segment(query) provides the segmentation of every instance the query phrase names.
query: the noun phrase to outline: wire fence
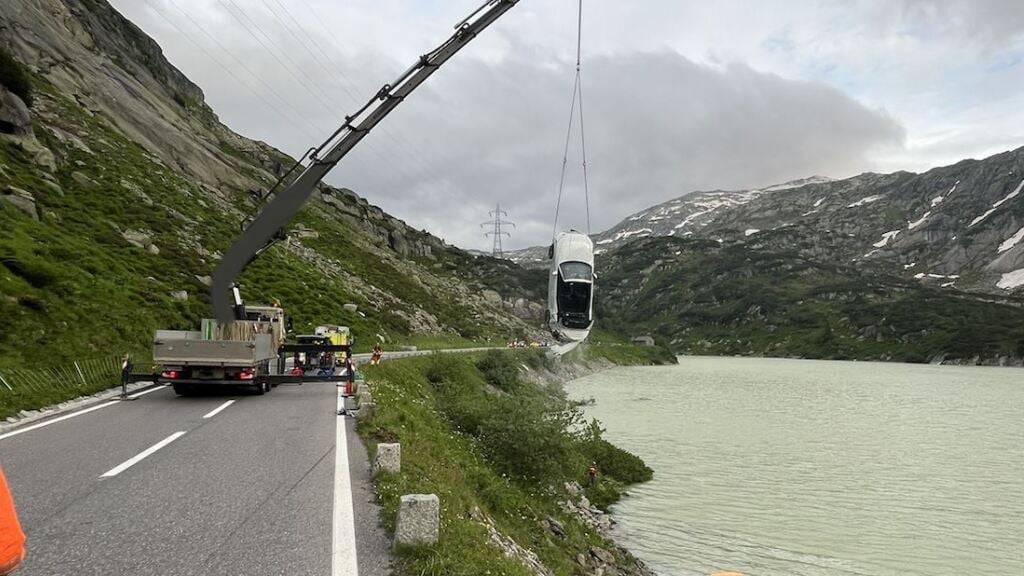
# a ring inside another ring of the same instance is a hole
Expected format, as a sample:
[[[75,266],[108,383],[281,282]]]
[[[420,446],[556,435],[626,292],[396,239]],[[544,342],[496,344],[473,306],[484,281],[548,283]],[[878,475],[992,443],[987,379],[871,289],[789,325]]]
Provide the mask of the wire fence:
[[[121,382],[122,362],[121,357],[108,357],[75,361],[60,366],[36,369],[0,368],[0,417],[6,417],[23,410],[30,410],[72,399],[79,396],[88,395],[116,386]]]

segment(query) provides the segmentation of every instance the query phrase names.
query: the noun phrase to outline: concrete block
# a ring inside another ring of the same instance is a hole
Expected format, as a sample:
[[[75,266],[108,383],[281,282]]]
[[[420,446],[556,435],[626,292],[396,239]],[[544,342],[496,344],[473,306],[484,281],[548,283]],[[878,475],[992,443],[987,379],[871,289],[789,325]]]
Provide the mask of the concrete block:
[[[346,412],[355,411],[359,409],[359,403],[358,399],[354,396],[347,396],[343,398],[343,407]]]
[[[399,545],[419,545],[436,543],[439,537],[440,505],[438,495],[411,494],[401,496],[396,525],[395,542]]]
[[[357,419],[361,421],[364,420],[372,419],[376,412],[376,407],[375,403],[370,402],[361,404],[357,413]]]
[[[401,463],[401,445],[398,443],[378,443],[374,466],[375,472],[382,472],[396,473],[400,471]]]

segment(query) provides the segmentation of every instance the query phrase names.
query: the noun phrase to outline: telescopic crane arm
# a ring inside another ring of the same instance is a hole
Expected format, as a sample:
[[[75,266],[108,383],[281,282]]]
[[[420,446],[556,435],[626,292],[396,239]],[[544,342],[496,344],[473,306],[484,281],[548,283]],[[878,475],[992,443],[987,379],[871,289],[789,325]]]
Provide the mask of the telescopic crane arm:
[[[273,197],[226,253],[214,273],[211,294],[217,320],[224,322],[230,321],[233,315],[231,292],[235,280],[253,259],[275,242],[275,237],[300,209],[323,179],[360,141],[413,91],[425,81],[442,65],[506,12],[517,4],[519,0],[488,0],[456,26],[456,32],[448,40],[432,51],[422,56],[393,83],[384,85],[379,92],[354,114],[345,117],[345,123],[321,145],[307,153],[309,162],[294,181]]]

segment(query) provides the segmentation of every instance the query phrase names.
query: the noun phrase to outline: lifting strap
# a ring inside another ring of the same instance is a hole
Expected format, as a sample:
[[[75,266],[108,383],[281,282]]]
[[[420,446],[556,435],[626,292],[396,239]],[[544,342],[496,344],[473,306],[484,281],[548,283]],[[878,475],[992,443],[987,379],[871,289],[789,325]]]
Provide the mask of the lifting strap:
[[[569,149],[575,120],[578,115],[582,164],[582,170],[586,208],[587,235],[591,233],[589,193],[589,186],[587,172],[586,147],[585,138],[583,101],[583,92],[581,76],[581,71],[583,0],[579,0],[578,19],[577,52],[574,85],[570,111],[558,192],[552,236],[552,243],[557,235],[560,206],[565,184]]]

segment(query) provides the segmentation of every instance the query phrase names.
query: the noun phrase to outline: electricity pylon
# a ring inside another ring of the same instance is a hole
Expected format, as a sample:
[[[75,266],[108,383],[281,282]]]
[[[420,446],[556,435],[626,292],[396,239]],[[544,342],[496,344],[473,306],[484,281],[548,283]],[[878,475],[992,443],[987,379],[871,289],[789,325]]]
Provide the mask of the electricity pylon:
[[[496,204],[496,210],[488,212],[492,219],[481,224],[481,228],[489,228],[489,231],[484,236],[493,238],[492,256],[498,258],[503,258],[503,254],[502,237],[511,237],[511,233],[506,231],[502,228],[509,226],[515,229],[515,223],[502,219],[509,215],[500,208],[500,204]]]

